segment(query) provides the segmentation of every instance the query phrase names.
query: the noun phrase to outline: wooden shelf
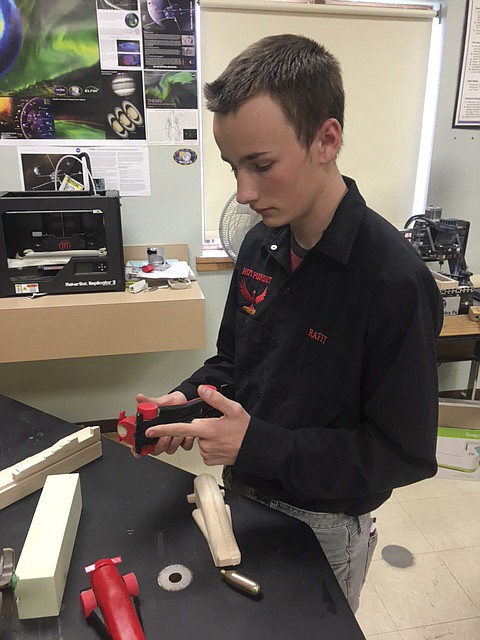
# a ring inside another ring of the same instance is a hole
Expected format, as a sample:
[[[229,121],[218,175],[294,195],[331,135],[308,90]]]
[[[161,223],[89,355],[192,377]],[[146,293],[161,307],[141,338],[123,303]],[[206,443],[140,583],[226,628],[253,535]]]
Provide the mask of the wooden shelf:
[[[445,317],[442,329],[440,334],[440,338],[444,338],[473,335],[474,336],[480,336],[480,323],[475,321],[470,320],[468,314],[459,314],[461,315],[447,316]]]
[[[196,258],[196,268],[197,272],[216,271],[229,271],[233,270],[235,265],[231,258],[225,255],[216,255],[214,256],[201,256]]]
[[[164,289],[136,294],[124,292],[82,293],[46,296],[35,298],[0,298],[0,363],[25,362],[29,361],[154,352],[203,348],[205,344],[205,299],[197,281],[193,281],[190,288],[180,290]]]

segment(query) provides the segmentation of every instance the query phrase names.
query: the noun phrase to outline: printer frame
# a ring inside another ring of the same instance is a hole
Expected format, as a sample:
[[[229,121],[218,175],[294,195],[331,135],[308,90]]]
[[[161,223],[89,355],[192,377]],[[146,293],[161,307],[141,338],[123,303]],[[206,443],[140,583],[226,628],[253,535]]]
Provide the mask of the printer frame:
[[[23,192],[0,192],[0,297],[46,294],[55,294],[115,291],[125,291],[125,276],[119,192],[114,190],[94,193],[90,191],[27,191]],[[35,264],[44,260],[44,265]]]

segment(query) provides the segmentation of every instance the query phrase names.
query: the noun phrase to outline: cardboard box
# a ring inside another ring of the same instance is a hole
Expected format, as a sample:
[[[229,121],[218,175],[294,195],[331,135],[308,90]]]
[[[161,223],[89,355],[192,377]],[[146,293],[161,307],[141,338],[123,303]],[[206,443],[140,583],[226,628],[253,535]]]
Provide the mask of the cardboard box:
[[[438,468],[437,477],[475,481],[480,481],[480,401],[453,400],[441,400],[439,404],[439,423],[437,443],[437,458]]]

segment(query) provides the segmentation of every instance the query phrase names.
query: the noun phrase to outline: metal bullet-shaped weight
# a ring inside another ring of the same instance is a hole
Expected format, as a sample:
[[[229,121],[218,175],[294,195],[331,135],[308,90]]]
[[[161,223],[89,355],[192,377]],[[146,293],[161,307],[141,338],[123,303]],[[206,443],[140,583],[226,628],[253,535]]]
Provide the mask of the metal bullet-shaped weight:
[[[227,583],[253,596],[258,596],[261,590],[260,585],[256,582],[244,576],[233,570],[229,570],[221,569],[220,573]]]

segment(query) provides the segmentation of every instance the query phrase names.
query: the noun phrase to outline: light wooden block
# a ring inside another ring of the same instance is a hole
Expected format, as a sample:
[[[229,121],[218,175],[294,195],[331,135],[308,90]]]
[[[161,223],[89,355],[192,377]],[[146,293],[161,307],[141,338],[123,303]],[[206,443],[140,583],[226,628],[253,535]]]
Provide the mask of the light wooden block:
[[[432,271],[432,274],[440,291],[446,291],[450,290],[457,289],[459,285],[458,281],[450,277],[443,273]]]
[[[476,322],[480,321],[480,306],[471,306],[470,308],[469,306],[469,311],[468,315],[470,320],[472,321],[476,321]]]
[[[60,440],[52,446],[0,472],[0,510],[18,500],[43,487],[46,477],[56,473],[70,473],[101,456],[102,450],[100,428],[96,426],[82,429]]]
[[[48,476],[30,526],[27,536],[16,570],[18,582],[15,591],[19,619],[25,619],[59,615],[67,576],[74,544],[82,507],[81,491],[79,473]]]
[[[224,491],[220,489],[216,480],[211,474],[201,474],[194,479],[194,493],[187,496],[188,503],[196,503],[197,507],[192,513],[193,518],[207,540],[215,565],[221,567],[238,565],[241,560],[241,554],[234,535],[230,507],[224,503]]]

